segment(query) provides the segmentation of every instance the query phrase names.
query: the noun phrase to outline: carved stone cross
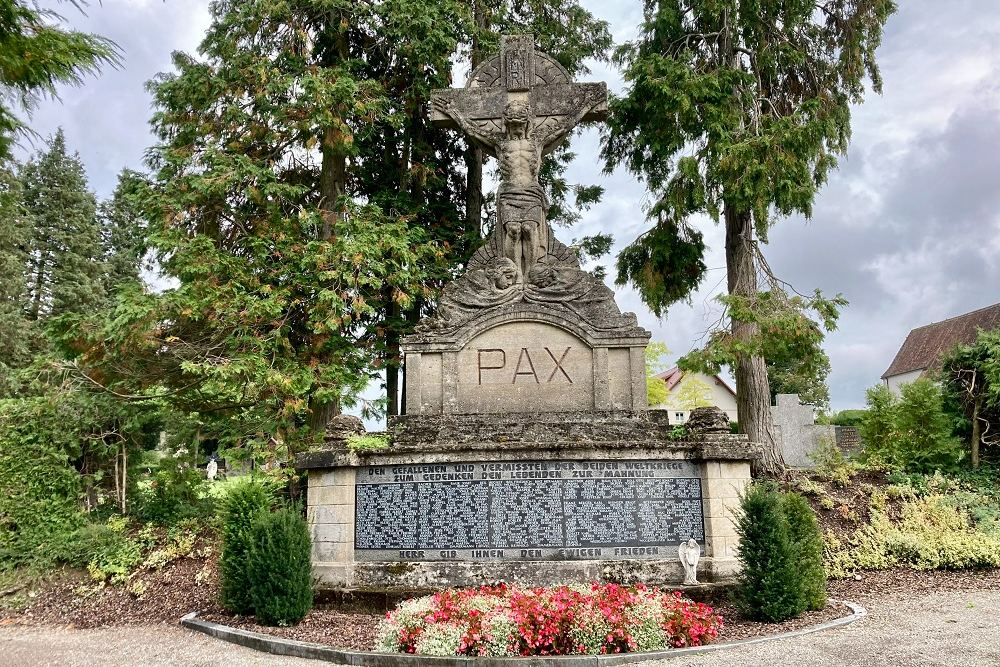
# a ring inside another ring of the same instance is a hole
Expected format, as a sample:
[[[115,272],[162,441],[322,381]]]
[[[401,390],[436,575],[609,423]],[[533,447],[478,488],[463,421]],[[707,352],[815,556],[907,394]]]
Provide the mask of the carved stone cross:
[[[511,261],[519,273],[518,282],[524,280],[531,269],[550,249],[551,231],[545,218],[547,203],[538,179],[542,157],[553,150],[580,121],[604,120],[607,115],[607,89],[605,83],[573,83],[565,69],[551,56],[535,51],[532,36],[502,36],[500,55],[484,62],[472,72],[464,89],[437,90],[432,93],[432,122],[439,126],[461,129],[499,162],[501,179],[498,195],[499,224],[494,232],[503,256]]]

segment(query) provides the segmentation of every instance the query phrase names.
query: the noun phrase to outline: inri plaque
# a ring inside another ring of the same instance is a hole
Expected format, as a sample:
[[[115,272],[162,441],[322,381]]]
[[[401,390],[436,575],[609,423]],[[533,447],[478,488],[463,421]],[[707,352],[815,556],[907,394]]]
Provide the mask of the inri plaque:
[[[357,471],[355,540],[356,558],[361,561],[532,559],[613,559],[671,557],[667,549],[689,539],[704,541],[701,481],[692,462],[659,460],[618,461],[533,461],[367,466]]]

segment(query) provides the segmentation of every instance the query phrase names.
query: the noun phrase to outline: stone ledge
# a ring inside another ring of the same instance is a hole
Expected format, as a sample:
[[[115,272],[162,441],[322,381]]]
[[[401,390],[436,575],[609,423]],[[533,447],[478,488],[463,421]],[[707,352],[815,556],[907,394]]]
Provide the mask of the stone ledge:
[[[598,581],[627,584],[643,583],[677,588],[683,577],[683,569],[676,556],[676,547],[665,547],[661,557],[614,560],[594,560],[576,559],[558,560],[428,561],[382,562],[349,561],[330,559],[313,561],[313,568],[320,590],[333,591],[348,590],[352,592],[414,593],[500,581],[532,586],[587,581]],[[725,584],[734,582],[740,566],[735,558],[704,556],[699,560],[698,575],[700,581],[712,584]]]
[[[711,653],[748,645],[766,643],[820,632],[851,624],[867,615],[867,609],[855,603],[842,601],[853,612],[846,616],[810,627],[769,636],[740,641],[718,643],[700,647],[680,648],[653,652],[624,654],[546,657],[542,656],[502,658],[434,657],[394,653],[359,652],[336,649],[322,644],[285,639],[266,634],[243,630],[199,619],[197,611],[188,614],[179,621],[183,627],[227,642],[270,654],[326,661],[335,664],[364,667],[609,667]]]
[[[665,411],[641,412],[573,412],[530,414],[460,415],[451,414],[407,415],[390,418],[391,445],[388,449],[355,454],[343,448],[326,449],[302,453],[296,457],[296,468],[311,469],[414,462],[423,455],[421,462],[435,462],[429,455],[441,455],[438,461],[454,461],[459,453],[471,460],[498,460],[521,457],[528,452],[535,458],[584,458],[606,452],[615,457],[628,458],[650,457],[740,462],[756,460],[760,455],[760,446],[749,442],[747,436],[727,433],[688,433],[678,440],[671,437],[673,431]]]

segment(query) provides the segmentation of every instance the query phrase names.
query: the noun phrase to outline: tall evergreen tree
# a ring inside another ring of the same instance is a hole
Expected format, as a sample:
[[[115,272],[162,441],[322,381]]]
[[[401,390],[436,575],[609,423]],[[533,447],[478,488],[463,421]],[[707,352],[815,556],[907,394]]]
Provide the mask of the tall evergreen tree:
[[[0,101],[0,163],[8,160],[17,135],[27,130],[25,123],[17,114],[15,107],[19,107],[21,111],[30,111],[34,100],[41,95],[57,95],[59,84],[80,84],[84,75],[96,72],[101,65],[119,63],[119,55],[116,45],[102,37],[62,28],[62,18],[53,11],[44,9],[34,2],[19,2],[15,0],[0,0]]]
[[[699,283],[704,273],[704,245],[699,232],[690,228],[689,217],[702,212],[725,223],[730,330],[713,336],[707,349],[693,361],[709,366],[732,364],[736,375],[740,426],[765,449],[761,470],[778,473],[784,465],[772,428],[765,352],[776,345],[804,354],[815,353],[819,345],[805,312],[813,308],[827,328],[833,327],[842,298],[789,297],[767,269],[759,248],[776,216],[799,212],[810,216],[816,192],[849,144],[851,104],[861,102],[866,78],[877,92],[882,87],[875,56],[886,20],[897,8],[892,0],[833,0],[821,4],[808,0],[723,0],[708,3],[695,0],[646,0],[642,35],[619,52],[628,87],[625,95],[613,105],[612,119],[604,150],[610,167],[622,163],[645,180],[657,199],[650,213],[655,225],[619,258],[619,281],[635,283],[647,304],[660,313]]]
[[[64,135],[61,128],[48,143],[47,148],[24,165],[20,174],[25,214],[31,227],[27,275],[27,312],[29,319],[36,321],[60,314],[90,312],[103,303],[105,298],[103,282],[104,267],[100,225],[96,215],[96,198],[89,189],[83,165],[78,154],[68,154]]]
[[[422,290],[423,268],[436,262],[437,248],[411,220],[349,195],[350,168],[362,139],[389,110],[380,83],[364,77],[361,61],[351,58],[351,40],[360,22],[370,20],[373,5],[346,0],[275,2],[230,0],[212,3],[212,24],[199,49],[201,58],[175,53],[176,73],[160,75],[150,85],[157,111],[152,121],[161,143],[152,150],[153,183],[142,196],[144,214],[151,222],[151,243],[164,271],[177,280],[177,287],[158,294],[134,294],[117,308],[114,320],[86,333],[89,347],[79,361],[84,371],[119,390],[160,392],[166,386],[173,405],[202,416],[204,437],[215,437],[226,447],[249,445],[253,451],[279,456],[311,434],[319,434],[341,402],[353,400],[372,378],[381,352],[377,319],[387,297],[405,309]]]
[[[465,261],[475,249],[480,227],[468,227],[462,213],[464,180],[460,140],[452,133],[432,127],[428,112],[431,91],[451,84],[452,60],[461,40],[466,39],[470,29],[468,10],[461,0],[444,0],[431,4],[400,0],[376,3],[367,21],[359,24],[351,39],[352,52],[365,76],[379,83],[384,93],[386,114],[356,139],[357,149],[350,168],[349,192],[407,219],[439,243],[445,252],[445,262],[429,271],[425,283],[428,288],[438,287],[451,276],[453,267]],[[387,292],[381,301],[383,309],[372,325],[384,332],[383,364],[386,378],[386,411],[390,416],[399,413],[400,337],[411,330],[427,300],[420,297],[404,310]]]
[[[27,291],[25,277],[28,255],[29,230],[23,210],[20,182],[11,171],[0,167],[0,242],[0,395],[4,395],[10,371],[24,365],[29,361],[31,352],[30,336],[31,324],[25,317],[24,307]]]
[[[142,210],[140,198],[144,189],[145,181],[141,174],[125,168],[119,175],[117,184],[111,198],[100,203],[98,210],[102,231],[102,242],[106,267],[104,286],[110,296],[125,284],[138,282],[143,258],[147,250],[146,229],[147,223]]]

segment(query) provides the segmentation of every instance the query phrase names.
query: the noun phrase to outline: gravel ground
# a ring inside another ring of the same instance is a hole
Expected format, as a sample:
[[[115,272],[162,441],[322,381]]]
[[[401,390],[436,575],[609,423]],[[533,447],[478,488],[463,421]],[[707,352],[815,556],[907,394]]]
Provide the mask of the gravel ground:
[[[905,587],[891,594],[880,592],[869,598],[857,596],[868,607],[870,616],[845,628],[812,635],[723,651],[715,654],[644,664],[649,667],[660,663],[663,667],[704,666],[734,667],[753,666],[829,667],[850,666],[908,667],[938,665],[950,667],[987,667],[1000,665],[1000,590],[992,589],[906,592]],[[269,656],[170,626],[77,630],[47,627],[0,627],[0,665],[108,666],[113,665],[284,666],[320,664],[310,661]]]

